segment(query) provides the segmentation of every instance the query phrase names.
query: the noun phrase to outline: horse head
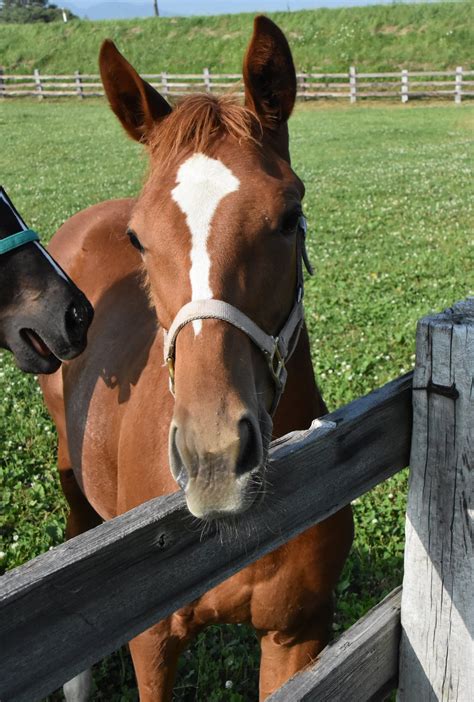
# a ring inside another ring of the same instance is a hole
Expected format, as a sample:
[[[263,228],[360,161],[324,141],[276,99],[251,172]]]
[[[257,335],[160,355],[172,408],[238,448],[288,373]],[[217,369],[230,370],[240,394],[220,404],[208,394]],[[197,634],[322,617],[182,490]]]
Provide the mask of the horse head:
[[[39,242],[36,233],[28,229],[4,190],[0,187],[0,347],[10,350],[14,355],[17,364],[23,371],[33,373],[52,373],[58,369],[62,361],[74,358],[84,350],[87,340],[87,331],[93,316],[93,310],[87,299]]]
[[[197,95],[184,98],[173,110],[164,98],[139,76],[109,40],[103,44],[100,56],[100,69],[109,104],[130,136],[146,145],[150,162],[149,172],[130,219],[128,233],[131,244],[141,252],[148,293],[163,332],[164,360],[170,368],[170,388],[176,397],[169,437],[169,453],[171,472],[185,492],[188,508],[194,516],[210,518],[244,512],[261,492],[272,429],[272,416],[283,390],[286,374],[285,363],[296,344],[303,319],[301,306],[305,224],[302,215],[303,184],[290,166],[287,123],[296,99],[296,75],[288,43],[277,26],[262,15],[255,20],[254,31],[243,65],[245,105],[230,96]]]

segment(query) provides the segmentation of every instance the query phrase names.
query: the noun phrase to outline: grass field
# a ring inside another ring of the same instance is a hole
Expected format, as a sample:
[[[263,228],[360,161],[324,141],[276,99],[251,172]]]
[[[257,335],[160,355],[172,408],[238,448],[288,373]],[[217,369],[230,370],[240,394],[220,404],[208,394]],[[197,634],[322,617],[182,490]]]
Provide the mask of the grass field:
[[[98,49],[103,38],[113,38],[128,58],[141,72],[200,72],[206,66],[215,72],[240,72],[242,57],[252,31],[252,13],[210,17],[160,18],[90,22],[74,21],[65,25],[60,22],[47,24],[13,25],[0,24],[0,66],[17,73],[39,69],[43,72],[64,73],[77,70],[96,74]],[[391,70],[406,68],[413,70],[453,68],[461,64],[466,69],[473,66],[473,7],[471,2],[401,4],[274,13],[268,13],[285,31],[291,43],[297,69],[304,71],[347,71],[350,64],[354,64],[361,70]]]
[[[474,110],[471,106],[323,107],[302,105],[291,120],[293,165],[307,186],[305,206],[310,228],[310,250],[317,274],[307,284],[306,305],[314,364],[326,400],[332,410],[412,368],[416,320],[427,313],[444,307],[474,291],[473,212],[472,171]],[[26,101],[4,103],[0,115],[0,130],[9,136],[1,158],[3,183],[27,221],[48,239],[64,219],[88,205],[106,198],[135,194],[139,188],[145,166],[140,147],[126,139],[104,102],[35,103]],[[0,528],[3,567],[14,567],[61,541],[65,514],[54,466],[55,435],[33,378],[20,375],[5,352],[0,358],[0,470],[3,507]],[[402,580],[406,472],[402,472],[355,503],[356,541],[337,593],[336,633],[346,627]],[[201,637],[181,661],[175,700],[211,702],[250,702],[256,699],[258,650],[254,634],[245,627],[214,627]],[[124,650],[98,666],[96,700],[123,702],[136,699],[128,657]]]

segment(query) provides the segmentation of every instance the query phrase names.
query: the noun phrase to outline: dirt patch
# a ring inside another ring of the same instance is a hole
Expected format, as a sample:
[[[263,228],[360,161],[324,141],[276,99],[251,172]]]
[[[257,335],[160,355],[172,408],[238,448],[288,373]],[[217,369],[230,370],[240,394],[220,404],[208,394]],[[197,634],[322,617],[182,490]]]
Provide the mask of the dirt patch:
[[[378,34],[389,35],[404,36],[414,31],[413,27],[409,25],[404,27],[400,27],[397,25],[384,25],[376,28],[375,33]]]
[[[235,32],[230,32],[223,35],[222,35],[221,39],[224,40],[230,40],[235,38],[241,36],[241,31],[233,31]]]

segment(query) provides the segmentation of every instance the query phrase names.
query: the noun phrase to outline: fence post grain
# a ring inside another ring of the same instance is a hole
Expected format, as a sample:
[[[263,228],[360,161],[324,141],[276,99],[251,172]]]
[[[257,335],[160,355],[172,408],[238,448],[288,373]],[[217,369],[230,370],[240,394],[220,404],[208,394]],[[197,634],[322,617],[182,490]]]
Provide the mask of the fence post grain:
[[[456,68],[455,81],[455,95],[454,99],[456,104],[461,104],[462,98],[462,91],[463,69],[461,65]]]
[[[75,71],[75,77],[76,91],[80,99],[84,99],[84,94],[81,76],[80,71]]]
[[[355,103],[357,99],[357,82],[356,69],[354,66],[350,66],[349,72],[350,94],[350,103]]]
[[[209,69],[207,67],[203,69],[204,85],[205,89],[207,93],[210,93],[212,89],[211,85],[211,81]]]
[[[43,99],[43,86],[42,86],[40,74],[38,69],[34,69],[34,79],[36,87],[36,91],[38,96],[38,99]]]
[[[474,579],[473,539],[474,394],[473,389],[474,347],[474,298],[470,298],[437,315],[420,320],[417,332],[417,356],[413,388],[413,434],[410,463],[411,467],[406,524],[405,564],[401,613],[402,631],[398,702],[445,700],[463,702],[473,697],[474,677],[472,631],[474,620],[474,599],[471,592]]]
[[[164,96],[165,96],[169,95],[168,74],[167,72],[162,72],[161,75],[161,87],[162,85],[161,91],[163,95]]]
[[[408,102],[408,70],[404,69],[401,73],[401,99],[402,103],[404,103]]]

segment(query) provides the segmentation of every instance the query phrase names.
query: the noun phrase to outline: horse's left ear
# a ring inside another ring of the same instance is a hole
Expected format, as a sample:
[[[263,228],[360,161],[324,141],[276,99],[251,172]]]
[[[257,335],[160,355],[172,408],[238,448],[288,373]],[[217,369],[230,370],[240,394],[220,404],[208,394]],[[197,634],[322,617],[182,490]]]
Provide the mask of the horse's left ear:
[[[284,35],[277,25],[268,18],[261,15],[255,18],[253,35],[244,59],[243,72],[245,88],[245,100],[246,106],[253,110],[258,116],[263,126],[272,129],[278,129],[281,124],[287,121],[293,109],[296,97],[296,73],[289,45]]]
[[[147,138],[155,123],[163,118],[171,112],[171,108],[165,99],[150,85],[140,77],[133,67],[120,53],[113,42],[109,40],[105,40],[102,45],[99,57],[99,64],[101,77],[105,92],[112,109],[119,119],[125,129],[134,140],[147,142]]]

